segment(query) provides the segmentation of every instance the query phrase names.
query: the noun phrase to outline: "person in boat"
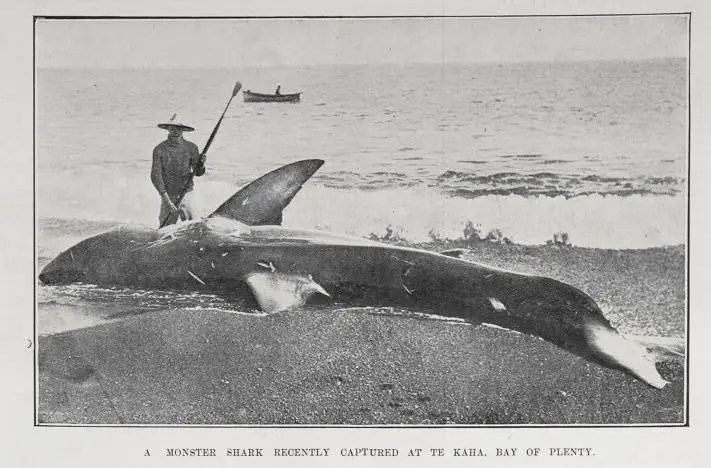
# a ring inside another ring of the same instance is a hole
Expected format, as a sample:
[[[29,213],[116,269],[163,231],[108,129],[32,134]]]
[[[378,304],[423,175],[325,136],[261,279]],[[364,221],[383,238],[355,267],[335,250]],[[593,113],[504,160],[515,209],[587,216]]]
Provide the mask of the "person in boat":
[[[280,94],[281,96],[280,89],[280,85],[278,85],[275,92],[275,95],[279,96]]]
[[[168,123],[163,123],[156,125],[160,128],[168,131],[167,139],[156,146],[153,151],[151,173],[151,181],[161,197],[161,203],[159,215],[159,226],[177,223],[178,219],[188,220],[193,218],[191,203],[191,193],[194,187],[193,176],[202,176],[205,172],[205,163],[206,155],[201,155],[195,144],[183,138],[183,132],[194,131],[193,127],[177,122],[175,113]]]

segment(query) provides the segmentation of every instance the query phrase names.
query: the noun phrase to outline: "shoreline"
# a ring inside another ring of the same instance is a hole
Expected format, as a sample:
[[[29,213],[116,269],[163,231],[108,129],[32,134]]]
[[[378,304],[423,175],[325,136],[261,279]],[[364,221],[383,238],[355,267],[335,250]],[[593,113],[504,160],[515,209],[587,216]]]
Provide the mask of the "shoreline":
[[[316,230],[360,238],[364,238],[398,246],[418,248],[437,252],[450,249],[461,248],[474,250],[493,245],[506,245],[524,248],[552,248],[588,250],[617,251],[619,252],[685,248],[686,242],[638,247],[615,248],[607,246],[599,247],[591,247],[580,245],[574,243],[558,244],[553,243],[554,236],[559,232],[551,232],[551,238],[545,243],[519,243],[514,239],[509,242],[502,241],[508,237],[498,229],[491,229],[488,234],[498,232],[498,240],[493,241],[485,238],[469,240],[462,236],[458,238],[444,238],[436,237],[426,241],[413,241],[403,237],[393,231],[388,235],[388,226],[385,230],[385,234],[371,232],[367,235],[357,235],[347,234],[330,229],[310,228]],[[64,237],[83,236],[92,236],[120,225],[134,224],[138,226],[156,227],[145,223],[135,223],[115,221],[110,219],[90,220],[79,218],[60,218],[38,217],[37,222],[39,235],[38,244],[42,243],[43,237],[47,240]],[[288,219],[284,221],[285,227],[289,227]],[[480,236],[485,233],[480,230]]]

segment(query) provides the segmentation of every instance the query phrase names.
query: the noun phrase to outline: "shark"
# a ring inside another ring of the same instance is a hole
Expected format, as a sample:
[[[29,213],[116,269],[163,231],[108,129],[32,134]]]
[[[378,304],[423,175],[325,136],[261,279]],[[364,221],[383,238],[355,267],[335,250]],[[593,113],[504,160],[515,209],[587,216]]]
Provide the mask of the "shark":
[[[142,226],[122,225],[82,241],[62,252],[42,269],[38,280],[47,285],[76,283],[162,289],[195,290],[224,294],[243,294],[251,297],[263,312],[276,313],[325,302],[391,305],[463,319],[474,324],[487,324],[538,337],[597,364],[625,372],[660,390],[668,383],[658,372],[655,363],[666,357],[684,355],[683,344],[678,340],[649,337],[624,336],[615,329],[592,297],[575,287],[552,278],[514,272],[462,259],[460,250],[437,252],[398,246],[367,239],[314,230],[292,229],[281,225],[282,212],[308,179],[324,164],[322,159],[309,159],[285,165],[259,178],[238,191],[207,217],[157,229]]]

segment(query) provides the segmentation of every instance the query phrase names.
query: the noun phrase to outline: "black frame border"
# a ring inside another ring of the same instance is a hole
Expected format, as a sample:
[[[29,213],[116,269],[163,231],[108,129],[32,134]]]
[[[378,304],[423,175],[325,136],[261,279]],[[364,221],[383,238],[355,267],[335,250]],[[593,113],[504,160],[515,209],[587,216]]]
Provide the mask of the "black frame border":
[[[311,428],[350,429],[502,429],[609,428],[613,429],[630,428],[690,428],[690,324],[691,320],[690,307],[691,207],[691,115],[692,102],[691,95],[692,27],[692,11],[671,11],[650,13],[558,14],[526,15],[522,14],[506,15],[312,15],[292,16],[147,16],[113,15],[33,15],[32,31],[33,43],[32,53],[33,107],[32,135],[33,193],[33,334],[34,341],[33,354],[33,395],[34,427],[125,428],[211,428],[306,429]],[[218,425],[198,424],[68,424],[40,423],[38,409],[38,385],[37,284],[38,265],[37,236],[37,176],[36,143],[37,47],[37,20],[268,20],[328,20],[351,19],[455,19],[478,18],[518,18],[625,17],[631,16],[687,16],[688,55],[687,60],[687,150],[686,158],[687,168],[686,192],[687,206],[685,258],[686,276],[686,309],[685,401],[685,419],[684,423],[636,424],[537,424],[515,425],[357,425],[322,424],[312,425],[291,424],[287,425],[231,424]]]

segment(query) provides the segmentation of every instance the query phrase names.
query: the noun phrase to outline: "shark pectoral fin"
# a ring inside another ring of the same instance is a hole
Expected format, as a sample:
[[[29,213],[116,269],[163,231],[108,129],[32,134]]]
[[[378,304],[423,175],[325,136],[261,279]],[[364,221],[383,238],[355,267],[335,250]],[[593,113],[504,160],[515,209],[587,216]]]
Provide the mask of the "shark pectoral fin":
[[[330,294],[309,275],[286,274],[274,272],[260,272],[249,273],[245,279],[261,309],[268,313],[273,313],[301,307],[316,293],[330,297]]]
[[[323,287],[313,280],[313,279],[312,275],[308,275],[309,285],[308,285],[311,289],[312,290],[312,294],[318,293],[330,298],[332,297]]]

